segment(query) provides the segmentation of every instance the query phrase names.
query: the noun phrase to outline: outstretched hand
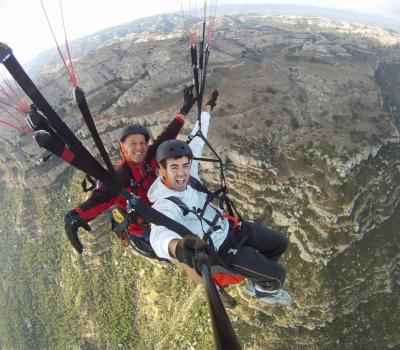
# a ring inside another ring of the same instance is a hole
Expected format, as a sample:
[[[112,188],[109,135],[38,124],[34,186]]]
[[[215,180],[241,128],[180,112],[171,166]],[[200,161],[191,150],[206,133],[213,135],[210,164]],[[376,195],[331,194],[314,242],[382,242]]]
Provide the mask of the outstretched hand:
[[[91,231],[90,225],[84,220],[80,216],[76,211],[69,211],[65,216],[64,220],[65,226],[65,230],[69,241],[79,254],[82,254],[83,250],[83,246],[79,239],[78,234],[78,228],[81,227],[87,231]]]
[[[203,240],[198,237],[194,235],[188,235],[181,239],[178,243],[175,251],[175,255],[178,261],[183,263],[187,265],[192,268],[197,268],[196,259],[196,253],[205,249],[207,245]]]
[[[194,96],[193,91],[194,85],[192,85],[188,87],[185,87],[183,91],[184,101],[182,108],[180,110],[180,114],[187,115],[192,107],[196,101],[196,97]]]

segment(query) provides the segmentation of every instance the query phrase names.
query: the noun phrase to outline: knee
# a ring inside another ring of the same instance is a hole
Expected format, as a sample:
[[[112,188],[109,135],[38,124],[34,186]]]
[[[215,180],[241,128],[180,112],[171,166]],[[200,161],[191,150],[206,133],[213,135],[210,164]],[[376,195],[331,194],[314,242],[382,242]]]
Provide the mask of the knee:
[[[275,231],[275,245],[276,249],[279,253],[280,254],[284,253],[287,250],[289,242],[288,243],[288,238],[283,234],[277,231]]]
[[[281,246],[282,252],[286,251],[288,247],[289,243],[288,241],[288,237],[284,236],[286,235],[280,234],[281,238]]]

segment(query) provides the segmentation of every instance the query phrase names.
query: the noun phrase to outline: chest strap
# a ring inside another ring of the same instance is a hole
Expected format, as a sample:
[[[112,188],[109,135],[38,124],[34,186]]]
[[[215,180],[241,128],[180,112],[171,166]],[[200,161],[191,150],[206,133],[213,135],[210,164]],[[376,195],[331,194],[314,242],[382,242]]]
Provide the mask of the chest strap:
[[[210,202],[206,201],[202,209],[194,207],[191,209],[180,199],[174,196],[170,196],[170,197],[165,198],[171,201],[178,206],[181,210],[183,215],[185,216],[191,213],[197,217],[200,222],[204,236],[203,235],[203,240],[214,248],[212,241],[210,237],[212,233],[222,228],[221,225],[216,225],[219,220],[223,220],[224,218],[223,214],[217,209],[214,206],[210,205]],[[205,208],[209,205],[215,212],[215,216],[211,221],[205,218],[204,219]],[[203,228],[203,222],[205,222],[209,227],[207,231]]]
[[[131,186],[133,192],[135,192],[138,188],[142,187],[142,185],[146,179],[150,176],[156,177],[155,171],[152,168],[150,164],[146,162],[145,164],[144,162],[144,166],[146,173],[139,181],[135,178],[135,174],[133,172],[128,164],[125,164],[126,170],[129,174],[129,178],[131,178],[130,183],[130,188]],[[139,171],[140,173],[140,169],[139,167]],[[133,176],[134,178],[132,178],[132,174]]]

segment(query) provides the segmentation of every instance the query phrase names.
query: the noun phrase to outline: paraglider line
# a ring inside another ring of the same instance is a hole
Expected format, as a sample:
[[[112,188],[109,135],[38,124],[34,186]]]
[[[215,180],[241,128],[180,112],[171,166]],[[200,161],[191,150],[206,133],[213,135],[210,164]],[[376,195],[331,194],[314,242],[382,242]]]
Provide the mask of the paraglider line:
[[[59,45],[52,27],[50,21],[43,3],[43,0],[40,0],[44,14],[48,24],[54,40],[57,47],[57,50],[64,65],[68,73],[71,83],[75,88],[76,86],[76,80],[74,76],[73,77],[73,72],[71,72],[62,53]]]
[[[65,44],[67,51],[69,63],[71,68],[71,72],[70,77],[72,84],[75,87],[77,87],[77,81],[73,66],[67,37],[66,31],[64,18],[62,5],[62,1],[60,0],[60,7],[62,20],[64,33],[65,39]]]

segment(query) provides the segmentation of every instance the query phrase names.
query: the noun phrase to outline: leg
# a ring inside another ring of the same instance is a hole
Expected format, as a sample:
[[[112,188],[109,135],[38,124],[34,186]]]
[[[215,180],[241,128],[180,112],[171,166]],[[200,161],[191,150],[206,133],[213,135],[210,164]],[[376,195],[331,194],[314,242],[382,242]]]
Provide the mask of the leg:
[[[288,246],[288,241],[286,237],[279,232],[265,227],[259,224],[253,222],[243,221],[242,224],[240,235],[249,235],[244,245],[247,246],[252,247],[259,251],[259,253],[271,260],[277,261],[287,248]]]
[[[270,259],[258,252],[254,247],[243,246],[236,249],[229,248],[219,253],[221,258],[229,267],[233,272],[238,273],[248,278],[257,283],[268,285],[271,289],[278,289],[282,288],[285,278],[286,273],[284,268],[279,265],[276,261]]]
[[[261,225],[251,222],[246,221],[242,223],[241,235],[247,238],[243,248],[239,248],[239,265],[243,268],[249,268],[250,265],[259,273],[267,274],[271,278],[265,278],[255,277],[254,274],[244,274],[248,277],[245,290],[247,294],[257,297],[260,301],[266,304],[275,304],[292,305],[292,297],[286,292],[282,288],[285,278],[286,272],[277,262],[280,257],[285,251],[288,245],[288,241],[286,237],[280,233],[274,230],[268,229]]]
[[[250,222],[243,222],[240,232],[236,233],[237,237],[233,238],[219,253],[221,258],[234,272],[239,273],[247,278],[246,292],[267,304],[278,304],[291,305],[292,299],[288,293],[282,290],[286,273],[285,269],[276,262],[287,248],[288,244],[287,238],[278,232],[273,230],[268,229],[258,224]],[[239,242],[244,239],[247,239],[241,247]]]
[[[227,253],[220,255],[223,260],[227,262],[232,271],[240,274],[247,278],[245,292],[251,296],[255,297],[262,302],[266,304],[275,304],[292,305],[292,299],[290,295],[282,289],[284,283],[286,272],[277,262],[266,257],[253,248],[244,246],[235,250],[230,249]]]

